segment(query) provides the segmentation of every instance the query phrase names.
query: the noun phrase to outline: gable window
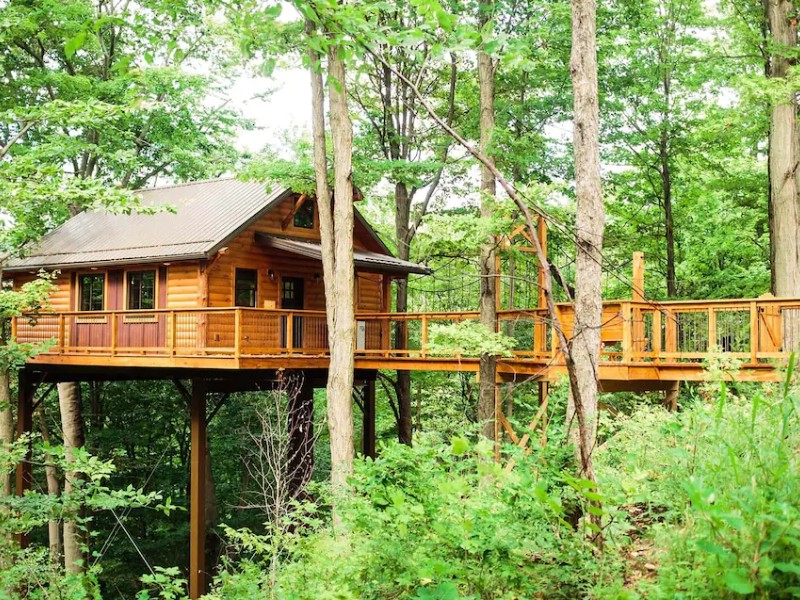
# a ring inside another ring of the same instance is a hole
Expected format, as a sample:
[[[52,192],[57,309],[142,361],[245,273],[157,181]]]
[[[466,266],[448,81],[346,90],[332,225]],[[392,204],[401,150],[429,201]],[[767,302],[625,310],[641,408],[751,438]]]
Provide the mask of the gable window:
[[[127,273],[128,288],[127,291],[127,306],[128,310],[151,310],[155,308],[155,288],[156,274],[154,269],[149,271],[139,271]]]
[[[314,229],[314,219],[315,205],[313,200],[306,199],[300,207],[295,212],[293,221],[294,227],[306,229]]]
[[[104,308],[104,298],[105,274],[88,274],[79,276],[79,285],[80,311],[102,311]]]
[[[235,272],[235,305],[243,307],[256,307],[258,273],[257,270],[249,269],[239,269],[237,268]]]

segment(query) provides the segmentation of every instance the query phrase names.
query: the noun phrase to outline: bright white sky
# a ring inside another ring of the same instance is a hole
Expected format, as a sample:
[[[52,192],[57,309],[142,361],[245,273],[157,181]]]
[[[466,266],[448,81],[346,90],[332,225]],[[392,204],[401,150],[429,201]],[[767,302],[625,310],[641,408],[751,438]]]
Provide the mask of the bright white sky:
[[[273,146],[281,143],[287,131],[291,132],[293,138],[310,132],[311,107],[309,96],[309,81],[307,71],[299,68],[277,68],[271,79],[244,75],[238,79],[229,91],[232,106],[239,110],[245,117],[254,121],[257,128],[251,131],[241,131],[237,145],[239,150],[257,152],[261,150],[268,144]]]

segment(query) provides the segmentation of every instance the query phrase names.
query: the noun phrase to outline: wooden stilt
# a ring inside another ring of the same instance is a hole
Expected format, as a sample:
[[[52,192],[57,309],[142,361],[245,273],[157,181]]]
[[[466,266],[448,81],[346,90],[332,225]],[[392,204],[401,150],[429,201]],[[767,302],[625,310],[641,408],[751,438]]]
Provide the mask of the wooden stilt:
[[[675,380],[670,388],[665,391],[665,405],[668,410],[672,411],[676,411],[678,407],[678,401],[680,382]]]
[[[17,434],[18,438],[32,431],[32,423],[34,388],[29,373],[24,369],[20,369],[18,377],[18,399],[17,422]],[[18,464],[16,470],[16,496],[22,496],[27,491],[31,489],[32,480],[31,459],[30,445],[23,461]],[[18,537],[19,545],[24,549],[28,544],[28,536],[21,533]]]
[[[313,386],[304,381],[297,389],[290,391],[288,399],[288,427],[287,476],[289,484],[289,493],[292,498],[299,498],[313,474],[314,464],[314,448],[313,425],[314,409]]]
[[[362,425],[362,451],[363,455],[374,459],[377,455],[376,450],[376,384],[375,380],[365,382],[363,400],[364,405]]]
[[[191,463],[190,486],[190,552],[189,597],[193,600],[198,598],[205,593],[205,543],[206,537],[205,508],[206,460],[206,382],[202,380],[192,380],[191,423]]]

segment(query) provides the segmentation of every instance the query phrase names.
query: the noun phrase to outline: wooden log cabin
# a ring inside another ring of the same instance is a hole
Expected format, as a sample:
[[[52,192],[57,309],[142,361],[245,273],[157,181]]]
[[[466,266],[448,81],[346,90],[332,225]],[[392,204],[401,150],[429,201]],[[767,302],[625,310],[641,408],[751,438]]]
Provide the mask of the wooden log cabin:
[[[323,386],[327,375],[327,333],[317,210],[312,199],[281,187],[268,191],[261,184],[219,179],[142,191],[142,206],[170,208],[154,214],[117,215],[99,211],[82,213],[52,232],[24,256],[7,261],[3,274],[18,287],[42,271],[58,272],[49,308],[34,319],[24,316],[13,320],[13,333],[19,341],[45,343],[45,350],[31,359],[20,373],[18,431],[30,431],[34,394],[61,381],[172,379],[190,407],[192,430],[189,593],[194,599],[204,591],[204,483],[207,395],[261,389],[273,385],[289,372],[302,373],[302,384],[289,410],[299,446],[312,416],[313,388]],[[678,382],[705,379],[704,360],[719,353],[739,360],[738,380],[771,381],[781,376],[776,366],[800,345],[800,299],[771,298],[656,303],[645,298],[643,256],[634,257],[633,298],[604,302],[599,384],[604,391],[663,390],[674,405]],[[391,281],[429,271],[423,266],[397,259],[357,211],[354,234],[356,282],[356,378],[363,409],[363,454],[375,455],[375,381],[377,369],[478,371],[478,357],[431,350],[431,337],[437,325],[478,319],[478,311],[392,314]],[[505,307],[500,293],[496,328],[514,338],[514,352],[497,360],[499,381],[537,380],[543,404],[549,383],[566,372],[563,358],[540,293],[537,307]],[[500,248],[531,252],[532,241],[520,227],[501,240]],[[19,494],[31,485],[30,462],[25,461],[16,472]],[[572,331],[572,305],[556,306],[568,337]],[[517,438],[501,413],[496,414],[496,432],[505,429],[512,440]],[[539,223],[538,240],[546,249],[546,227]]]
[[[262,184],[224,179],[143,191],[141,205],[164,210],[155,214],[115,215],[103,211],[83,212],[46,236],[26,257],[10,260],[3,270],[16,287],[36,277],[39,270],[58,271],[57,288],[50,301],[53,314],[40,317],[34,326],[19,319],[16,335],[27,340],[58,339],[59,361],[43,356],[40,361],[94,365],[105,350],[110,359],[107,365],[184,365],[207,366],[205,362],[187,360],[196,357],[284,354],[324,354],[327,343],[318,216],[314,200],[281,187],[267,194]],[[395,258],[368,223],[356,212],[355,226],[356,310],[360,313],[389,313],[391,279],[428,271],[424,267]],[[382,329],[362,325],[360,344],[379,345]]]

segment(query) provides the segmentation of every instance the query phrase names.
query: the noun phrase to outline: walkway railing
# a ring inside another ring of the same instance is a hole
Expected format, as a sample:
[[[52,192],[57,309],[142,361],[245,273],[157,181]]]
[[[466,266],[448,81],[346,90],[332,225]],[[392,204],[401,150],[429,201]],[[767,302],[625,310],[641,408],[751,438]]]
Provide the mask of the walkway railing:
[[[328,351],[328,333],[325,312],[241,308],[207,308],[178,310],[68,312],[16,317],[12,327],[19,342],[44,344],[46,355],[258,356],[325,356]],[[624,300],[604,302],[601,336],[603,361],[623,364],[700,362],[717,352],[740,360],[749,365],[784,357],[800,347],[800,299],[762,299],[750,300],[719,300],[651,303]],[[437,357],[466,358],[436,342],[443,326],[480,319],[477,311],[426,313],[361,313],[356,316],[356,354],[365,357],[433,359]],[[542,309],[500,311],[497,329],[512,339],[515,359],[562,364],[558,340],[547,312]],[[572,334],[574,314],[572,305],[562,304],[557,307],[568,339]]]

